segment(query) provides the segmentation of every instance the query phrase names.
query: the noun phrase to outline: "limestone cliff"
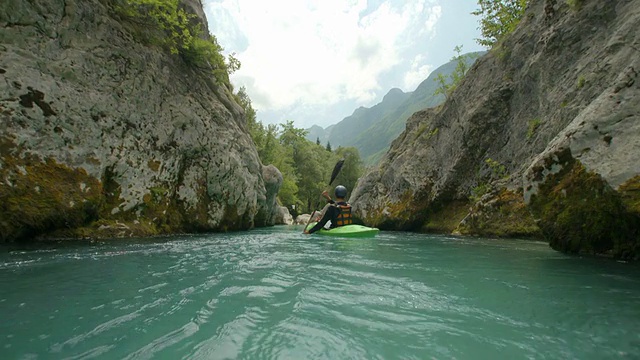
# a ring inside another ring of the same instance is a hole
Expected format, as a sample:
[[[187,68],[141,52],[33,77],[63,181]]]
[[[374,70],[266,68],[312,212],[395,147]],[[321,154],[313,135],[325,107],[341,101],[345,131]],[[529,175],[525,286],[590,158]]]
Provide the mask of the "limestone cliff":
[[[275,197],[283,178],[275,167],[264,167],[246,130],[243,110],[235,101],[229,89],[216,81],[209,70],[188,66],[181,58],[158,47],[137,41],[133,25],[124,23],[117,15],[114,2],[107,0],[3,0],[0,4],[0,242],[37,236],[126,236],[191,231],[221,231],[273,225],[276,214]],[[206,23],[200,1],[189,0],[182,3]]]
[[[371,171],[360,181],[351,198],[356,214],[369,224],[388,229],[404,229],[498,236],[544,236],[555,249],[568,252],[605,253],[630,259],[639,255],[640,193],[640,117],[638,72],[640,68],[640,0],[584,1],[575,2],[532,0],[520,25],[503,43],[478,60],[458,88],[441,107],[417,112],[408,120],[405,131],[394,142],[379,167]]]

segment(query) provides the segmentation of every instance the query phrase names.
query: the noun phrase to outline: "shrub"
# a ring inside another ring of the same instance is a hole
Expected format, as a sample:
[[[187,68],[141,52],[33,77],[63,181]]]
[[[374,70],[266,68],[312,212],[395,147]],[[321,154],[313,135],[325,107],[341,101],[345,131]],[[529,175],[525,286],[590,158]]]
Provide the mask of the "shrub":
[[[222,54],[223,48],[219,45],[215,36],[204,32],[201,23],[197,21],[197,16],[186,11],[181,5],[179,0],[117,0],[116,10],[120,15],[138,25],[137,35],[140,40],[148,44],[161,46],[166,49],[172,54],[180,56],[188,64],[194,67],[210,70],[219,82],[229,84],[229,74],[240,68],[240,63],[233,55],[229,56],[228,63]]]
[[[529,121],[528,126],[527,135],[527,139],[530,139],[534,134],[537,129],[541,124],[541,123],[540,119],[533,119]]]
[[[478,4],[480,8],[471,14],[481,16],[480,27],[482,38],[475,40],[481,45],[489,47],[493,47],[497,43],[501,41],[505,36],[513,32],[523,16],[528,0],[478,0]]]

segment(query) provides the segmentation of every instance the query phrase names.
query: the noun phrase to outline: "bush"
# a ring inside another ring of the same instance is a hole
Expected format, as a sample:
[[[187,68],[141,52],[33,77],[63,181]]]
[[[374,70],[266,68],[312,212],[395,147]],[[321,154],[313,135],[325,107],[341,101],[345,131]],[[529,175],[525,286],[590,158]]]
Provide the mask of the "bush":
[[[533,119],[529,121],[528,126],[527,135],[527,139],[528,139],[532,138],[535,133],[535,132],[537,129],[541,124],[541,123],[540,119]]]
[[[481,39],[476,39],[479,44],[490,48],[503,39],[507,35],[514,31],[523,16],[528,0],[478,0],[478,4],[481,8],[471,13],[482,17],[480,21]]]
[[[184,61],[191,66],[210,70],[219,82],[229,85],[229,74],[240,68],[240,62],[231,54],[228,63],[222,54],[223,48],[219,45],[215,36],[205,33],[196,15],[188,12],[181,6],[179,0],[117,0],[116,8],[119,14],[125,18],[139,25],[138,38],[148,44],[161,46],[172,54],[181,56]]]

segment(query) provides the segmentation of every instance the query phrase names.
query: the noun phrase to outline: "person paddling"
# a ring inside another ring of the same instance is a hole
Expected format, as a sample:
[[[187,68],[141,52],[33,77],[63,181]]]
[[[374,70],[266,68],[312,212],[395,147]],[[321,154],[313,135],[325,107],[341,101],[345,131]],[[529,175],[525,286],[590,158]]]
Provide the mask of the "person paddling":
[[[333,228],[352,224],[351,205],[345,201],[347,194],[347,188],[341,185],[337,185],[334,192],[337,200],[333,201],[326,190],[321,194],[328,200],[329,204],[320,221],[313,227],[304,233],[311,234],[323,228],[327,222],[331,221],[330,228]]]

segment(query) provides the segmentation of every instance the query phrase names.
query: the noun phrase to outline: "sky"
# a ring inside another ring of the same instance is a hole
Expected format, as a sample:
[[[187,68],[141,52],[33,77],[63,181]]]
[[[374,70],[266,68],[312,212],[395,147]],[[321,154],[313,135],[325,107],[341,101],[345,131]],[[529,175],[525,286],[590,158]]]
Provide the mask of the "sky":
[[[413,91],[433,70],[447,62],[455,55],[453,50],[455,46],[462,45],[463,52],[485,50],[474,40],[480,36],[478,18],[470,13],[478,8],[475,0],[203,0],[211,34],[215,35],[225,54],[234,53],[243,65],[230,78],[236,90],[244,86],[260,121],[264,124],[279,124],[292,120],[297,128],[308,128],[315,124],[324,127],[337,123],[361,106],[370,107],[380,102],[386,93],[394,87],[406,92]]]

